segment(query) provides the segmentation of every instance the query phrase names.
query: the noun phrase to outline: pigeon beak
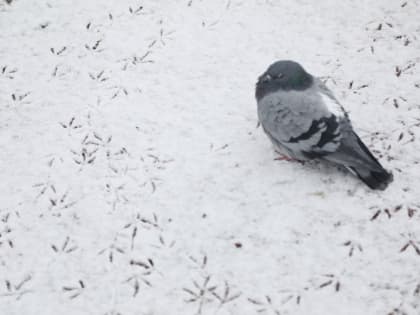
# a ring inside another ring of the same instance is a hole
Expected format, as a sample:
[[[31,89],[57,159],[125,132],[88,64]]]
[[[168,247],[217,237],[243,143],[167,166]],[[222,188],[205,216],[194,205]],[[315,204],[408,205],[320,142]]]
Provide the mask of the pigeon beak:
[[[263,83],[270,81],[272,78],[273,77],[269,74],[265,74],[263,75],[259,78],[259,82],[265,82]]]

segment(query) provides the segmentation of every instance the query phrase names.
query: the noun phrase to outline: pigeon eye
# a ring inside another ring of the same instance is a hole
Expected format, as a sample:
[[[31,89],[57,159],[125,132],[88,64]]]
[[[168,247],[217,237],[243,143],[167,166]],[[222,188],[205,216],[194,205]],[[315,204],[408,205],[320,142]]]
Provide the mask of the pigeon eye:
[[[280,74],[277,74],[276,78],[279,79],[284,77],[284,74],[282,73],[278,73]]]

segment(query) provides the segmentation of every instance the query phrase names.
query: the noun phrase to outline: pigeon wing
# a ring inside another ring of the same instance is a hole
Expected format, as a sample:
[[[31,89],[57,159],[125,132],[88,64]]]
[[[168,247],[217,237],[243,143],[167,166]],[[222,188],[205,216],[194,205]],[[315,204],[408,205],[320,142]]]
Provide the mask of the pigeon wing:
[[[342,120],[347,118],[344,112],[339,111],[340,105],[335,103],[336,101],[327,94],[319,93],[317,89],[310,89],[303,91],[279,91],[268,95],[259,101],[259,115],[260,121],[265,131],[274,143],[284,147],[298,157],[305,158],[315,158],[322,157],[336,151],[340,144],[341,138],[341,128]],[[325,100],[334,104],[329,106],[335,106],[335,113],[332,113],[328,106],[325,104]]]

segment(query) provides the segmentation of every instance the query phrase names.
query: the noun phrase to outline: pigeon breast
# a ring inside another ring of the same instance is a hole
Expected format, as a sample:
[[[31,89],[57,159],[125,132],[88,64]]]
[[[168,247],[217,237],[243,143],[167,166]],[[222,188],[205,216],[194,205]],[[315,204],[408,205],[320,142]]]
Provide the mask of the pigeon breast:
[[[280,90],[267,94],[258,101],[258,113],[259,119],[265,131],[273,142],[277,145],[285,148],[297,158],[317,158],[333,152],[339,147],[341,138],[341,130],[343,126],[348,120],[346,114],[338,102],[329,94],[327,88],[325,91],[319,86],[320,82],[316,82],[311,87],[301,91],[293,90]]]

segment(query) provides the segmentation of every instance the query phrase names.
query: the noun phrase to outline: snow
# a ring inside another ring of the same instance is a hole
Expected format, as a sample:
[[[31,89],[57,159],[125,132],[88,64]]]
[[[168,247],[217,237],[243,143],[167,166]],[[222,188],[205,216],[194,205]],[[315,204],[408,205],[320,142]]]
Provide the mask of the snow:
[[[338,314],[420,315],[420,210],[419,141],[420,132],[419,27],[420,1],[316,1],[233,0],[57,1],[13,0],[10,5],[0,1],[0,285],[0,314],[57,314],[146,315],[171,314]],[[371,191],[353,177],[331,166],[317,163],[300,164],[274,160],[276,155],[269,141],[257,124],[254,90],[256,79],[272,61],[291,58],[325,81],[349,113],[356,130],[394,176],[394,181],[385,192]]]

